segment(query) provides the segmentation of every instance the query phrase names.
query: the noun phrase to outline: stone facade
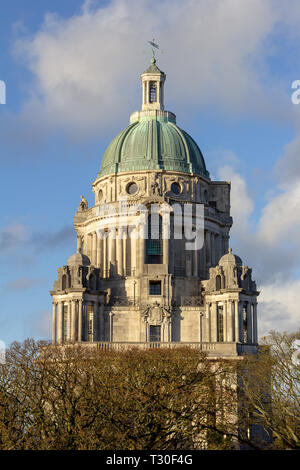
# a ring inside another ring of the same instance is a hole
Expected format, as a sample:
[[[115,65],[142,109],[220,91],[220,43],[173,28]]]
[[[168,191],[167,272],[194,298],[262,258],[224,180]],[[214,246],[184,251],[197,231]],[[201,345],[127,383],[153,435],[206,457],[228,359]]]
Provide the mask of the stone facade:
[[[77,253],[70,258],[67,265],[58,269],[58,278],[51,292],[53,300],[53,343],[76,342],[90,342],[102,348],[119,348],[133,345],[144,348],[157,346],[174,347],[185,344],[204,350],[212,357],[229,357],[257,351],[257,289],[251,277],[251,271],[229,248],[229,232],[233,222],[230,213],[230,183],[211,180],[200,151],[193,139],[176,125],[176,115],[164,110],[164,90],[165,76],[153,61],[142,77],[142,110],[131,114],[130,125],[113,140],[104,156],[101,169],[92,187],[95,201],[91,208],[83,196],[74,218],[74,226],[77,236]],[[188,241],[184,218],[178,220],[178,210],[183,216],[188,207],[191,212],[191,228],[201,242],[197,249],[186,249]],[[197,225],[197,210],[202,214],[201,231]],[[149,217],[152,207],[156,208],[156,215]],[[151,230],[156,219],[156,236]]]

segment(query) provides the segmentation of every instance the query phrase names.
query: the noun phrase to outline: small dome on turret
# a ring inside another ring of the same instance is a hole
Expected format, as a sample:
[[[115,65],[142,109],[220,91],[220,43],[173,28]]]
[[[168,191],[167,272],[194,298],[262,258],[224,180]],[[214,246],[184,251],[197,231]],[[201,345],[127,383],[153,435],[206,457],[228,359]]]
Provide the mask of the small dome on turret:
[[[78,253],[72,255],[68,260],[68,266],[88,266],[92,263],[90,263],[90,259],[85,255],[80,252],[76,252]]]
[[[231,265],[236,266],[242,266],[242,261],[240,257],[232,253],[232,249],[230,247],[229,250],[227,254],[223,255],[219,261],[219,266],[227,266]]]

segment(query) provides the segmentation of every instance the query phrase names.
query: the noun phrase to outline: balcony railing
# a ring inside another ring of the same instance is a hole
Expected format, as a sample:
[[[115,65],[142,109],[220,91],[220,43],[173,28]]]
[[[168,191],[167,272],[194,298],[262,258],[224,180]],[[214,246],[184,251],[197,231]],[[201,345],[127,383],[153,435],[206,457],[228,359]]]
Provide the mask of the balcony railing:
[[[216,350],[216,343],[185,342],[115,342],[101,341],[103,342],[85,343],[90,345],[102,350],[121,350],[134,349],[134,348],[146,350],[149,349],[154,349],[163,348],[172,349],[185,347],[195,349],[202,351]]]
[[[201,296],[181,296],[181,298],[172,300],[172,304],[174,307],[178,307],[182,306],[186,307],[190,306],[191,307],[198,307],[203,306],[204,302],[203,301],[203,297]]]
[[[182,296],[181,299],[181,305],[184,306],[202,306],[203,304],[203,297],[201,296]]]

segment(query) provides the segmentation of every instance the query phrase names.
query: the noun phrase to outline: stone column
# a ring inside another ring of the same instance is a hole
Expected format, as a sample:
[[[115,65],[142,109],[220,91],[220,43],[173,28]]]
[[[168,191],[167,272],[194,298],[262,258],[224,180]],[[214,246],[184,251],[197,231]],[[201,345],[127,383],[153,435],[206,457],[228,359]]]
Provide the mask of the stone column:
[[[82,246],[83,242],[82,241],[82,237],[77,235],[77,252],[82,253]]]
[[[78,302],[78,342],[81,342],[82,340],[82,320],[83,316],[82,314],[83,306],[81,298]]]
[[[92,257],[91,261],[94,266],[98,265],[97,264],[97,235],[95,231],[92,235]]]
[[[127,231],[127,227],[123,227],[123,233],[122,231],[123,239],[123,275],[126,276],[127,274],[127,269],[126,271],[127,265],[127,235],[128,235]]]
[[[60,301],[58,304],[58,320],[57,337],[57,341],[60,345],[63,341],[63,302]]]
[[[111,228],[109,233],[110,253],[109,259],[110,258],[109,264],[110,274],[115,274],[116,270],[115,271],[116,265],[116,232],[115,228]]]
[[[53,305],[52,318],[52,344],[56,344],[57,340],[57,306],[56,302],[53,302],[52,305]]]
[[[112,342],[113,340],[113,313],[111,312],[109,312],[109,341]]]
[[[142,274],[143,274],[144,270],[145,258],[145,246],[146,232],[145,234],[146,228],[146,224],[145,219],[141,224],[139,228],[140,230],[140,237],[138,241],[139,245],[139,273]]]
[[[227,300],[224,300],[223,305],[223,341],[226,342],[228,341],[228,305]]]
[[[160,103],[160,81],[158,81],[156,82],[157,90],[157,94],[156,99],[157,97],[157,103]]]
[[[230,301],[232,300],[228,301],[228,334],[227,338],[228,342],[232,342],[233,340],[233,333],[234,335],[233,328],[234,309],[234,305],[232,301]]]
[[[247,341],[248,343],[252,343],[253,342],[252,337],[252,315],[251,308],[251,304],[248,300],[247,305]]]
[[[239,335],[240,329],[239,311],[239,302],[240,301],[236,300],[234,302],[234,311],[235,329],[235,342],[239,342],[240,340],[240,333]]]
[[[83,323],[82,325],[83,341],[88,341],[88,306],[89,302],[87,301],[83,301],[82,310]]]
[[[87,235],[87,241],[86,246],[87,244],[86,248],[87,254],[91,260],[92,258],[92,235],[91,233]]]
[[[168,342],[170,343],[172,339],[172,333],[171,328],[172,330],[172,325],[171,320],[168,320]]]
[[[212,303],[211,318],[211,341],[213,342],[217,342],[218,338],[217,331],[217,303],[215,302]]]
[[[108,277],[107,272],[107,240],[107,232],[104,232],[103,245],[103,277]]]
[[[71,330],[72,312],[72,301],[69,301],[68,304],[67,321],[67,341],[70,342],[71,340]]]
[[[103,271],[102,258],[102,237],[101,232],[98,232],[97,241],[97,259],[96,264],[97,268],[101,268],[101,266]]]
[[[117,274],[121,276],[123,276],[123,246],[122,231],[122,227],[119,227],[118,232],[118,234],[116,242],[116,250],[117,270]]]
[[[71,305],[71,342],[75,342],[76,340],[76,302],[74,299]]]
[[[145,103],[146,91],[145,82],[143,82],[142,90],[143,92],[143,98],[142,100],[144,106]]]
[[[133,276],[136,271],[136,242],[137,244],[136,235],[136,227],[132,227],[131,229],[130,240],[131,261],[131,275]]]
[[[174,264],[175,258],[174,239],[174,217],[172,216],[170,216],[170,231],[169,250],[169,267],[170,271],[168,271],[172,274],[174,274]]]
[[[211,328],[211,324],[210,326],[211,320],[211,304],[206,304],[205,321],[204,342],[211,342],[211,333],[210,335]]]
[[[239,338],[240,342],[244,343],[244,339],[243,322],[243,302],[241,301],[239,301],[239,334]]]
[[[257,327],[257,302],[255,302],[251,305],[253,305],[253,343],[257,344],[258,340]]]
[[[203,314],[201,311],[199,314],[199,340],[201,344],[203,341],[203,327],[202,323],[203,319]]]

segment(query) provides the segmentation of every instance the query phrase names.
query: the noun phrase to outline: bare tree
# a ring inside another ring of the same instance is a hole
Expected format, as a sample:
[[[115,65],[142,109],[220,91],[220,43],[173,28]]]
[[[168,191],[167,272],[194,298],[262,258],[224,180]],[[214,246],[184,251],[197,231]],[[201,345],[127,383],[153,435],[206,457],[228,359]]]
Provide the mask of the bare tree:
[[[69,449],[140,450],[197,449],[201,448],[216,449],[238,448],[242,442],[253,448],[262,448],[264,444],[247,433],[247,429],[255,423],[273,431],[283,425],[283,416],[274,418],[275,410],[282,409],[279,398],[284,396],[284,406],[289,408],[287,429],[292,429],[286,437],[283,431],[276,431],[282,442],[295,446],[298,430],[296,404],[300,394],[293,388],[296,376],[279,388],[279,370],[286,370],[286,365],[280,356],[261,353],[258,359],[220,360],[211,361],[201,352],[189,348],[115,351],[100,351],[84,346],[74,345],[59,347],[27,340],[23,344],[13,343],[8,351],[6,364],[0,366],[0,449]],[[271,409],[268,402],[270,387],[266,385],[265,377],[271,377],[272,388],[278,391]],[[294,392],[285,392],[288,383]]]
[[[300,362],[297,356],[300,351],[295,341],[300,338],[300,330],[295,333],[280,333],[273,331],[262,340],[262,345],[258,356],[250,357],[243,364],[244,372],[241,376],[244,390],[248,400],[248,410],[251,410],[251,419],[263,427],[266,433],[273,436],[275,447],[285,449],[299,449],[300,443]]]

